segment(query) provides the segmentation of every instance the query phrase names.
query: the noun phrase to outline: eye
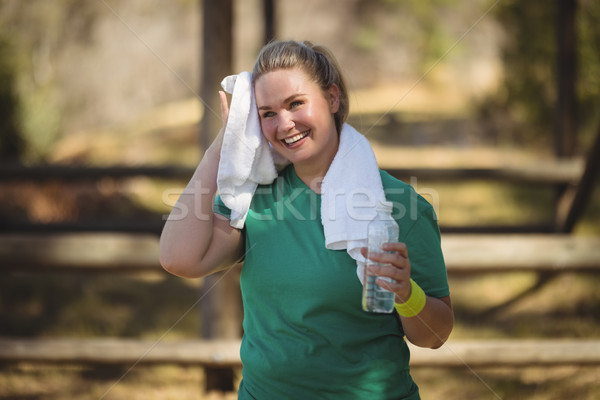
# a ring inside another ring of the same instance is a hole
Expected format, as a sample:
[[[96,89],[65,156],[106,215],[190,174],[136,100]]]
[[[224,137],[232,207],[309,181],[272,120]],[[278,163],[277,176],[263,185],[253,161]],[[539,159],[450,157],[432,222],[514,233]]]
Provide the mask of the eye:
[[[290,103],[290,108],[295,108],[303,104],[303,101],[297,100],[294,101]]]
[[[261,115],[262,118],[268,118],[273,116],[276,114],[272,111],[267,111],[262,114]]]

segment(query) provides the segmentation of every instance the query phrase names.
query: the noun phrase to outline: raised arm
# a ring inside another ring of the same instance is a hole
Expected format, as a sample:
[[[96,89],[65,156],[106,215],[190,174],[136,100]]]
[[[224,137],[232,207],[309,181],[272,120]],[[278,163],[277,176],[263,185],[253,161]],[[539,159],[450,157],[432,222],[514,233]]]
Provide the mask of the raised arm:
[[[213,212],[213,204],[217,188],[217,175],[224,130],[222,128],[217,137],[207,150],[187,186],[175,205],[164,226],[160,240],[160,262],[164,269],[173,274],[184,277],[193,278],[207,275],[231,264],[242,257],[244,246],[243,236],[240,230],[231,227],[227,219]],[[228,111],[227,99],[224,93],[220,91],[221,105],[221,112],[223,121],[227,121]]]

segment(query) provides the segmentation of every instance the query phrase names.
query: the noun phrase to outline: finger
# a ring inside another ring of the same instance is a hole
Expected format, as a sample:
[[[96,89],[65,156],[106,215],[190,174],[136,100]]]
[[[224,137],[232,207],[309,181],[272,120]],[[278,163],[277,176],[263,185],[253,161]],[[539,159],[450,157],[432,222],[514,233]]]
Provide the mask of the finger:
[[[407,248],[405,243],[397,242],[392,242],[388,243],[384,243],[382,247],[382,252],[396,252],[403,256],[403,257],[408,258],[408,253]],[[366,258],[369,252],[367,246],[360,249],[361,254]],[[370,253],[375,253],[374,251]]]
[[[384,277],[393,279],[395,281],[405,281],[410,279],[410,270],[409,266],[399,267],[394,266],[389,264],[385,265],[372,265],[368,265],[367,270],[368,274],[380,277]]]
[[[361,247],[360,250],[361,255],[366,258],[367,258],[368,252],[368,251],[367,247]]]
[[[224,125],[226,124],[228,119],[229,109],[226,93],[223,91],[219,91],[220,101],[221,118]]]
[[[384,252],[367,252],[367,259],[378,263],[385,264],[392,264],[398,267],[403,267],[408,263],[408,258],[404,257],[404,256],[397,252],[390,252],[392,253]]]
[[[387,251],[391,251],[399,253],[401,255],[406,258],[408,257],[408,253],[407,248],[405,243],[399,242],[392,242],[388,243],[384,243],[382,247],[382,250]]]
[[[399,300],[403,301],[409,297],[411,292],[411,286],[410,279],[404,281],[400,281],[390,282],[386,280],[382,279],[377,279],[376,282],[379,286],[394,293]]]
[[[387,290],[395,292],[402,291],[406,290],[406,289],[410,288],[410,278],[405,280],[391,281],[387,279],[378,278],[376,281],[378,285]]]

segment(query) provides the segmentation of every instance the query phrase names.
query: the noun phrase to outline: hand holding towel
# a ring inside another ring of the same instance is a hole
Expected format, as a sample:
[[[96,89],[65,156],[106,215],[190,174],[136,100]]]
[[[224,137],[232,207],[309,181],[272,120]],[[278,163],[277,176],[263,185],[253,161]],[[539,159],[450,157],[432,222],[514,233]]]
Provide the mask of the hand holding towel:
[[[285,162],[279,157],[274,160],[271,147],[262,134],[252,84],[252,76],[250,72],[243,72],[238,75],[232,75],[225,78],[221,83],[224,90],[232,95],[229,115],[225,129],[219,165],[217,181],[219,193],[226,206],[231,209],[231,226],[241,229],[244,224],[249,208],[252,197],[258,184],[270,184],[277,176],[275,161],[279,164]]]

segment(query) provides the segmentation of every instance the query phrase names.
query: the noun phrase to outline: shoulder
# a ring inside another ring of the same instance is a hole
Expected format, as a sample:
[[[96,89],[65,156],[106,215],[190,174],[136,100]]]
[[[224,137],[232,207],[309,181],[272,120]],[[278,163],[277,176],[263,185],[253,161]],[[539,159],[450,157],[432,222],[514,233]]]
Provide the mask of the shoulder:
[[[390,201],[408,206],[416,207],[419,212],[427,210],[433,210],[432,206],[424,197],[419,194],[413,186],[398,179],[389,174],[388,171],[380,170],[380,174],[387,201]]]
[[[379,171],[384,189],[389,188],[401,188],[408,189],[406,190],[413,188],[408,184],[394,177],[387,172],[387,171],[380,169]]]
[[[439,232],[435,207],[417,191],[415,187],[392,176],[386,171],[380,170],[381,177],[385,195],[387,200],[392,202],[394,206],[394,217],[400,225],[404,228],[404,232],[424,229],[427,231]],[[437,203],[437,195],[434,193],[430,193],[433,200]]]

